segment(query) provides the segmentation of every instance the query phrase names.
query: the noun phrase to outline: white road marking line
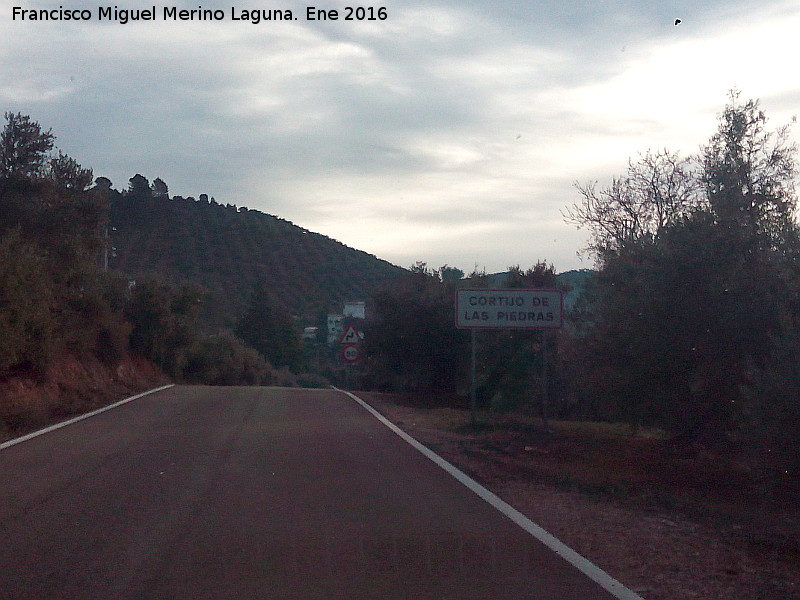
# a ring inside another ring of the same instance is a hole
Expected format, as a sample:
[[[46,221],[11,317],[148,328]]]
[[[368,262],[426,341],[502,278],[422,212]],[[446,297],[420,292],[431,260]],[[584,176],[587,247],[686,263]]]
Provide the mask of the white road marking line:
[[[344,393],[363,407],[382,423],[405,441],[519,526],[619,600],[644,600],[644,599],[572,549],[497,496],[392,423],[371,406],[350,392],[333,387],[334,390]]]
[[[174,384],[169,384],[146,391],[93,411],[31,433],[8,441],[0,444],[0,450],[1,450],[39,436],[107,411],[125,404],[142,397],[174,386]]]

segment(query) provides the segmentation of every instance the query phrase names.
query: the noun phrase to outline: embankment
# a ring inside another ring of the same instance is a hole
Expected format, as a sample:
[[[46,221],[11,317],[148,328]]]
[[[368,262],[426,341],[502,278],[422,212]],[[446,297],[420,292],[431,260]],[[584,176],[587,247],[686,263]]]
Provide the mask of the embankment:
[[[95,358],[81,358],[66,354],[56,358],[43,376],[39,378],[20,376],[0,380],[0,442],[19,436],[68,418],[111,403],[125,397],[168,382],[167,378],[150,362],[140,357],[127,355],[115,366],[109,366]]]

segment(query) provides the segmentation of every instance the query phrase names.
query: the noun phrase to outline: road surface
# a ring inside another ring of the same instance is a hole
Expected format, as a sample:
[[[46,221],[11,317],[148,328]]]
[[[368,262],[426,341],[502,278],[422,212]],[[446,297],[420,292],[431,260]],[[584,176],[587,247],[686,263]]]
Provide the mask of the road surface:
[[[179,386],[151,394],[104,413],[0,450],[0,598],[5,599],[356,599],[609,600],[612,596],[398,437],[345,394],[332,390]]]

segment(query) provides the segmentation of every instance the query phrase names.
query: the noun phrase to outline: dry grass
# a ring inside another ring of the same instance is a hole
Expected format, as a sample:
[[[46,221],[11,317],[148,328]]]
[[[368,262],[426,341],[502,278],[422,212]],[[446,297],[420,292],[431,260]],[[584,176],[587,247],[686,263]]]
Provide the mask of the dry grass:
[[[139,358],[126,357],[113,369],[97,360],[78,360],[75,356],[64,355],[55,361],[41,381],[23,377],[10,378],[0,381],[0,442],[25,434],[82,413],[101,407],[126,396],[155,386],[165,382],[165,378],[149,363]]]

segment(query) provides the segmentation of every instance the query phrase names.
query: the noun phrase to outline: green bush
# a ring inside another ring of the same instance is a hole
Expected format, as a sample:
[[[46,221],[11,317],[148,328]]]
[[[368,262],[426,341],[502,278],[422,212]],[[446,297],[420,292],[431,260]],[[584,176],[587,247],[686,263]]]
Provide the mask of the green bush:
[[[800,481],[800,428],[796,427],[800,420],[800,322],[785,326],[786,330],[780,338],[776,339],[771,361],[761,369],[754,370],[749,384],[745,389],[742,413],[742,432],[750,448],[750,455],[756,476],[769,486],[785,479]]]
[[[149,277],[138,281],[132,292],[131,299],[126,308],[126,317],[132,325],[130,343],[133,350],[152,360],[170,377],[181,378],[199,341],[199,317],[204,294],[197,286],[189,285],[177,286],[156,277]]]
[[[273,379],[272,366],[255,350],[245,345],[241,340],[231,333],[224,333],[203,340],[189,357],[184,373],[184,378],[187,382],[211,385],[263,385],[272,383]]]
[[[51,308],[53,303],[53,292],[44,267],[44,256],[37,247],[22,240],[18,228],[0,235],[0,333],[0,376],[6,375],[15,368],[24,368],[41,371],[46,367],[53,349],[55,321]]]
[[[305,388],[328,388],[330,384],[329,380],[323,376],[315,373],[303,373],[296,376],[297,386]]]

